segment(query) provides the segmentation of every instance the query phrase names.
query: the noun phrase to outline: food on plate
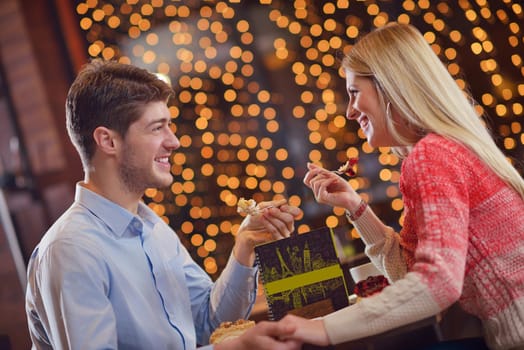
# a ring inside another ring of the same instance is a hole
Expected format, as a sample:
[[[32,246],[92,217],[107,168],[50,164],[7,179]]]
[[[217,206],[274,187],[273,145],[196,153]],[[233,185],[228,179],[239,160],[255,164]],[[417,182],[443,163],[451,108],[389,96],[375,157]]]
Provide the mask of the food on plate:
[[[360,281],[355,285],[354,289],[354,293],[359,297],[367,297],[377,293],[383,290],[389,283],[387,279],[382,275],[378,275],[374,276],[369,276],[364,280]]]
[[[221,323],[219,327],[212,333],[209,340],[210,344],[215,344],[238,337],[246,331],[251,328],[255,326],[255,322],[251,320],[240,319],[233,322],[225,322]]]

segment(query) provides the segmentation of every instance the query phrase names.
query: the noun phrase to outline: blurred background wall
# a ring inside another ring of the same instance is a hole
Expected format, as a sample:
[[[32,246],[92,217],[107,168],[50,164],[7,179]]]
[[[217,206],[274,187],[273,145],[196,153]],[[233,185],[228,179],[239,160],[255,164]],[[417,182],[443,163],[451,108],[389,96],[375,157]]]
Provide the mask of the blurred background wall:
[[[24,349],[30,348],[23,304],[23,270],[32,250],[48,227],[72,201],[75,182],[83,178],[79,157],[70,145],[65,128],[64,102],[67,90],[79,68],[92,57],[114,59],[144,67],[171,82],[176,94],[171,105],[174,129],[183,146],[172,156],[173,185],[167,189],[148,189],[144,201],[175,229],[196,260],[216,279],[227,259],[241,218],[236,214],[236,203],[241,196],[259,201],[285,197],[305,212],[296,225],[299,232],[326,225],[333,227],[346,224],[342,210],[316,204],[302,182],[307,162],[315,162],[335,170],[350,157],[359,157],[357,176],[349,180],[387,224],[400,229],[402,204],[398,188],[400,160],[386,148],[371,149],[355,123],[348,123],[344,116],[347,100],[340,58],[362,34],[391,21],[410,22],[419,28],[461,87],[471,93],[499,145],[519,170],[523,172],[524,139],[522,131],[524,94],[523,35],[524,14],[520,1],[460,0],[456,1],[330,0],[189,1],[156,0],[0,0],[0,170],[4,213],[0,230],[0,343],[3,348]],[[348,240],[359,239],[350,226],[346,235]]]

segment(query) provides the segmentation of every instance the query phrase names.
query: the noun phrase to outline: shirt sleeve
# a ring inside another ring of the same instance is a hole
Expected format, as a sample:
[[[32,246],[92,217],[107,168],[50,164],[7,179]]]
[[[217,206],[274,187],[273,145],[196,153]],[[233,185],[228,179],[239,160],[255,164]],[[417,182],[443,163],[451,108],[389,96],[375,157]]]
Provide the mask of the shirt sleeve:
[[[94,257],[92,252],[97,250],[66,241],[56,241],[49,246],[43,254],[39,263],[41,268],[35,278],[40,289],[42,299],[35,301],[42,303],[48,314],[44,326],[50,334],[49,338],[53,339],[52,347],[59,349],[80,349],[84,348],[103,349],[117,349],[117,337],[115,317],[110,302],[107,297],[108,276],[103,265],[98,258]]]
[[[227,264],[220,276],[211,287],[209,291],[203,284],[205,272],[192,260],[185,266],[186,272],[186,279],[192,304],[193,314],[197,335],[197,340],[199,344],[207,344],[209,337],[213,330],[219,326],[222,322],[248,318],[250,314],[256,298],[258,269],[253,267],[247,267],[240,264],[231,254]],[[206,273],[207,280],[209,278]]]
[[[241,264],[236,260],[233,254],[231,254],[228,262],[221,274],[220,278],[216,281],[212,296],[212,304],[217,306],[217,313],[221,322],[228,320],[247,319],[251,312],[254,303],[256,299],[256,294],[258,283],[258,268],[254,267],[248,267]]]
[[[214,345],[207,345],[205,346],[199,347],[196,349],[201,350],[212,350],[214,349]]]

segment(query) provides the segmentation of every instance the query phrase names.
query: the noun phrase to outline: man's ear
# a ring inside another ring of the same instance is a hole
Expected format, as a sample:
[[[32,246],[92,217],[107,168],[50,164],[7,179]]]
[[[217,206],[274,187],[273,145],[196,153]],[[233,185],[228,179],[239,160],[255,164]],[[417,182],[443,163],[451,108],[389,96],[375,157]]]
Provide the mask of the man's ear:
[[[104,153],[109,154],[114,154],[118,147],[119,142],[118,137],[118,133],[115,131],[101,126],[96,128],[93,132],[93,137],[98,149]]]

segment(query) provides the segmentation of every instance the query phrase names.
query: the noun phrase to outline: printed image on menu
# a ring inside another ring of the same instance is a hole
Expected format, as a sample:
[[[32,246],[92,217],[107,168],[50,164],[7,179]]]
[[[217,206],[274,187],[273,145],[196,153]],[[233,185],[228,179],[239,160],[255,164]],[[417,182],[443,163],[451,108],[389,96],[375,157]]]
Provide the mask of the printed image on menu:
[[[284,239],[274,241],[256,246],[255,251],[268,307],[269,319],[278,320],[290,313],[309,318],[315,318],[348,306],[348,294],[343,272],[336,250],[334,242],[334,232],[332,228],[324,227],[309,232],[290,236]]]

